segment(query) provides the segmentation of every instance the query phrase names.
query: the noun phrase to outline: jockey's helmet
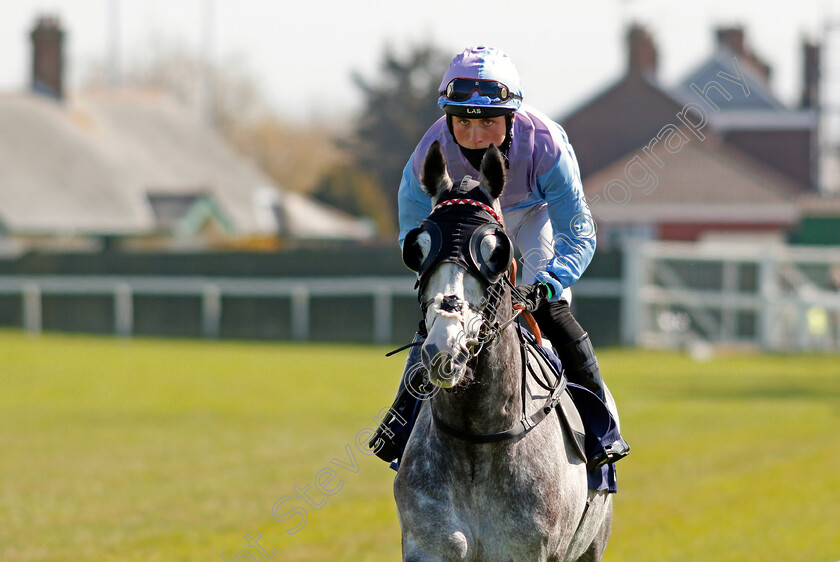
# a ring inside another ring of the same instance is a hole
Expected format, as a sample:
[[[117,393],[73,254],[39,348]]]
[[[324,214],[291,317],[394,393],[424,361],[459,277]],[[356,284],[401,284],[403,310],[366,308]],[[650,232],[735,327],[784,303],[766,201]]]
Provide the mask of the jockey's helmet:
[[[439,87],[440,96],[437,104],[449,115],[470,118],[482,118],[513,114],[522,104],[522,91],[519,75],[509,56],[497,48],[483,46],[469,47],[454,57],[446,71]]]

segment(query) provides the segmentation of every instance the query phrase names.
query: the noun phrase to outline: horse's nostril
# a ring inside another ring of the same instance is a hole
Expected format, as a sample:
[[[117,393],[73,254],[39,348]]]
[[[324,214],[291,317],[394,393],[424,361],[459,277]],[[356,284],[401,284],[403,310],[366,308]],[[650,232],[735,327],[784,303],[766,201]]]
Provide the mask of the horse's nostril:
[[[422,348],[421,356],[423,365],[430,373],[433,379],[442,380],[448,380],[457,376],[459,372],[463,369],[469,359],[470,355],[466,348],[462,347],[453,352],[450,350],[443,350],[436,344],[429,342]]]

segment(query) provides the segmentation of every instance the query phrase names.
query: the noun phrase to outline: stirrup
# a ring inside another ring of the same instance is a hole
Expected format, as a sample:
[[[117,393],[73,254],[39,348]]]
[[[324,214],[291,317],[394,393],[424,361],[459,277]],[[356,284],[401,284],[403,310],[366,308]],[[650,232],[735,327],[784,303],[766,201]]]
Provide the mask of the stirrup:
[[[399,457],[401,454],[399,447],[392,441],[391,437],[394,436],[394,432],[389,426],[393,425],[397,420],[389,413],[383,421],[375,431],[367,446],[373,451],[375,455],[384,461],[390,463]]]
[[[620,438],[605,448],[600,452],[592,457],[587,463],[587,468],[591,471],[597,469],[606,464],[615,463],[630,454],[630,447],[623,438]]]

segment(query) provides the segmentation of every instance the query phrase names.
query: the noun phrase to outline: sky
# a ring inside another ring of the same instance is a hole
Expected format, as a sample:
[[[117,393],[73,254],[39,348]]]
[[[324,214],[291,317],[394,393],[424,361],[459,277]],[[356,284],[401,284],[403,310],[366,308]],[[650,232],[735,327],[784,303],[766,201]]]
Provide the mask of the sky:
[[[454,55],[470,44],[493,45],[507,52],[520,70],[526,101],[552,116],[561,117],[620,77],[625,67],[624,35],[630,22],[639,22],[650,30],[659,51],[659,81],[666,86],[676,83],[712,52],[716,26],[743,25],[748,43],[773,68],[771,87],[783,103],[797,103],[801,86],[801,39],[822,37],[826,21],[836,24],[829,36],[832,52],[840,50],[840,0],[696,0],[688,3],[669,0],[537,0],[464,2],[379,0],[90,0],[1,0],[0,11],[0,92],[20,91],[28,87],[30,50],[28,35],[39,15],[58,15],[68,34],[66,42],[69,86],[77,89],[95,66],[114,60],[122,70],[147,59],[162,46],[194,53],[250,77],[271,107],[282,116],[297,120],[338,118],[355,115],[361,108],[362,96],[350,77],[354,72],[375,80],[386,45],[398,53],[407,53],[412,47],[430,42]]]

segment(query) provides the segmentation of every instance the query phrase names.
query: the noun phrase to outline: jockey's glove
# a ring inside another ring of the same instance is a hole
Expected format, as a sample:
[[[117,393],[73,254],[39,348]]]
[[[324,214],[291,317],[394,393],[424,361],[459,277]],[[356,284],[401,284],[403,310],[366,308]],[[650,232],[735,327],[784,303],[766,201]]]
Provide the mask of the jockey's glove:
[[[547,284],[540,282],[528,285],[518,285],[512,295],[513,302],[516,304],[524,304],[527,312],[531,313],[537,310],[546,302],[551,298],[551,289]]]

